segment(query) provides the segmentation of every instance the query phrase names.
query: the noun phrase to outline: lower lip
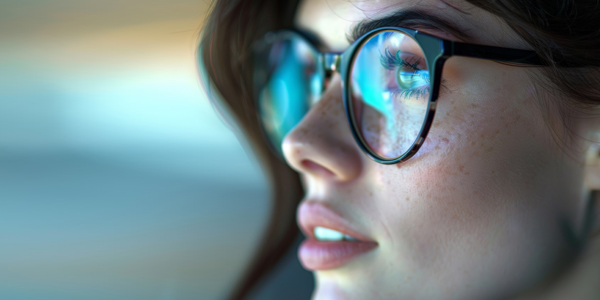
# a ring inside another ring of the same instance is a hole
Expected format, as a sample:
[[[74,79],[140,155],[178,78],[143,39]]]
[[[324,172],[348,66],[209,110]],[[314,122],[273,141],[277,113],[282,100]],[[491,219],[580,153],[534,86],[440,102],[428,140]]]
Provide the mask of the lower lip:
[[[377,243],[369,242],[330,241],[319,241],[311,239],[308,239],[301,244],[298,254],[299,258],[304,268],[312,271],[334,269],[344,265],[359,255],[370,251],[377,247]]]

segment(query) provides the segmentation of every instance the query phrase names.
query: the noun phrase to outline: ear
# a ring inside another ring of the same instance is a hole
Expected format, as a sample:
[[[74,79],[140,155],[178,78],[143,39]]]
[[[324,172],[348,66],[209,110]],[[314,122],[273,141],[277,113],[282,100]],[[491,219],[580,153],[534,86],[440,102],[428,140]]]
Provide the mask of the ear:
[[[588,149],[586,155],[585,167],[584,180],[586,188],[591,191],[600,191],[600,145],[597,143],[592,143]]]
[[[600,143],[592,143],[589,148],[586,154],[586,160],[584,178],[585,187],[590,194],[589,202],[586,205],[586,216],[584,222],[584,231],[594,236],[600,233],[600,204],[598,202],[600,195]]]

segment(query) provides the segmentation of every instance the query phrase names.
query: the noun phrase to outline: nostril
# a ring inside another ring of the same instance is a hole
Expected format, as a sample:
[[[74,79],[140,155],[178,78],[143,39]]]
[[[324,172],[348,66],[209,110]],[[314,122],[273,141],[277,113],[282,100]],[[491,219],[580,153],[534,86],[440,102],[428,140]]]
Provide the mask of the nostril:
[[[337,175],[327,168],[321,165],[310,160],[302,160],[301,164],[302,166],[307,172],[312,173],[316,175],[320,175],[328,177],[337,177],[335,176]]]

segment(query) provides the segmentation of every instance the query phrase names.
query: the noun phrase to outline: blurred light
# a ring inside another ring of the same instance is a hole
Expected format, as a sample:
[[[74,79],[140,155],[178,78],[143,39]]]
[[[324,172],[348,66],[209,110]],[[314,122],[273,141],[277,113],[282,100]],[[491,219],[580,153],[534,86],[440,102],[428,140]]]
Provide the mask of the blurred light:
[[[225,293],[249,259],[260,236],[268,208],[268,190],[260,169],[248,157],[234,137],[214,114],[199,88],[194,58],[196,36],[207,6],[203,1],[144,1],[4,0],[0,12],[0,178],[0,299],[53,300],[124,299],[217,299]]]

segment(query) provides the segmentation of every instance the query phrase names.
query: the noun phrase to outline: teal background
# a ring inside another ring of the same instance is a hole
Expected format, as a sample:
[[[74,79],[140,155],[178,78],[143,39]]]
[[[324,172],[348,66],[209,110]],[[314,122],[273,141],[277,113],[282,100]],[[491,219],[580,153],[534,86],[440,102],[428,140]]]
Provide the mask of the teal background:
[[[228,292],[255,249],[268,213],[269,190],[259,167],[215,114],[200,86],[195,67],[195,41],[207,8],[206,1],[112,0],[0,0],[0,299],[20,300],[153,299],[219,299]],[[262,291],[263,299],[277,299],[274,293]],[[297,260],[292,253],[288,260],[298,269]],[[303,300],[311,292],[305,289]]]

